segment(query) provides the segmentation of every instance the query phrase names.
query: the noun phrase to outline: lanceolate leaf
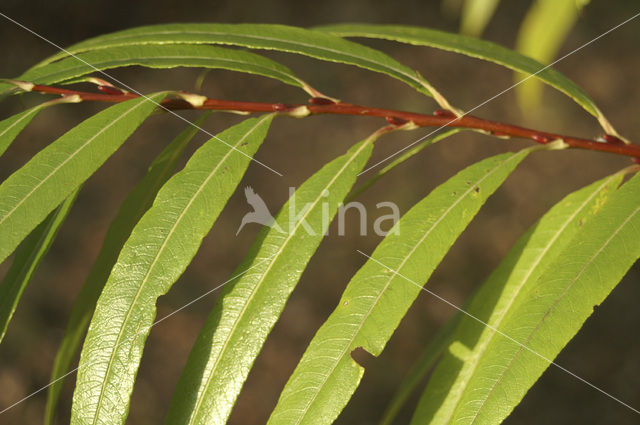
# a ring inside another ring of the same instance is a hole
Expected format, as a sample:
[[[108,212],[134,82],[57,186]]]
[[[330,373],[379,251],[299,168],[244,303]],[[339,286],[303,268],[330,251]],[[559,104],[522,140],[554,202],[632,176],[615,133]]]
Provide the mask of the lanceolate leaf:
[[[203,43],[216,44],[229,44],[258,49],[278,50],[310,56],[318,59],[349,64],[389,75],[406,83],[426,95],[438,97],[434,89],[427,81],[414,71],[381,52],[370,48],[332,35],[290,26],[266,24],[203,24],[178,24],[158,25],[135,28],[101,36],[81,42],[68,48],[67,51],[73,54],[110,47],[120,47],[130,45]],[[67,56],[67,53],[60,53],[39,64],[36,68]]]
[[[48,397],[45,412],[45,425],[53,424],[58,399],[64,383],[63,376],[68,373],[74,360],[99,296],[122,247],[136,224],[151,205],[158,191],[171,175],[186,146],[198,131],[196,127],[190,125],[173,140],[160,154],[151,165],[148,172],[136,187],[128,195],[106,233],[100,252],[72,308],[68,325],[55,360],[50,381],[54,383],[48,388]],[[208,113],[193,123],[200,127],[208,115]]]
[[[534,74],[536,78],[566,94],[599,120],[605,130],[613,132],[611,126],[596,105],[582,89],[562,74],[552,68],[542,69],[546,66],[537,61],[521,54],[491,42],[462,35],[449,33],[431,29],[418,27],[368,24],[338,24],[315,28],[326,32],[347,37],[361,37],[386,39],[410,44],[427,46],[463,54],[473,57],[493,62],[513,70],[530,75]]]
[[[227,69],[255,74],[277,79],[285,83],[296,86],[303,87],[304,83],[299,79],[286,67],[255,53],[218,47],[199,45],[163,45],[159,44],[151,45],[142,45],[110,47],[103,49],[79,54],[76,58],[70,57],[48,65],[32,69],[22,75],[17,79],[42,84],[51,84],[61,82],[96,72],[96,68],[101,70],[134,65],[138,65],[154,68],[194,67]]]
[[[0,185],[0,262],[4,260],[16,247],[46,216],[104,163],[148,116],[155,109],[156,104],[144,98],[139,98],[115,105],[89,118],[66,133],[57,140],[42,150]],[[148,96],[155,102],[160,102],[165,96],[165,92]]]
[[[624,174],[619,173],[591,185],[567,197],[552,209],[522,237],[474,297],[467,311],[492,326],[498,328],[518,294],[526,289],[526,285],[536,285],[536,280],[570,241],[585,220],[591,219],[621,181]],[[471,318],[465,318],[452,337],[453,344],[433,374],[414,415],[414,423],[447,423],[451,421],[451,415],[465,392],[478,362],[487,349],[487,345],[492,339],[501,337]],[[460,357],[461,352],[467,353],[462,360]]]
[[[276,218],[276,225],[255,242],[248,257],[239,267],[234,276],[250,270],[228,289],[216,304],[197,340],[177,388],[167,420],[167,424],[221,424],[225,423],[251,367],[270,331],[281,313],[286,301],[327,230],[331,220],[371,154],[374,136],[354,146],[344,155],[330,162],[306,181],[283,207]]]
[[[76,96],[67,96],[42,103],[27,110],[0,121],[0,156],[4,153],[16,137],[39,112],[46,107],[61,103],[72,103],[79,102],[80,98]]]
[[[26,238],[17,251],[11,267],[0,285],[0,341],[2,341],[10,321],[24,290],[41,261],[48,251],[73,204],[77,195],[77,191],[71,195],[54,211]]]
[[[640,174],[612,194],[621,177],[617,175],[595,183],[569,196],[546,214],[516,245],[478,293],[471,305],[469,312],[492,326],[498,333],[469,318],[463,318],[447,355],[436,369],[412,422],[442,424],[500,423],[513,409],[567,343],[577,332],[596,306],[602,302],[640,255],[640,204]]]
[[[72,424],[121,424],[125,422],[128,411],[130,396],[146,339],[155,318],[157,298],[166,293],[188,265],[244,173],[252,157],[265,137],[273,115],[266,115],[259,118],[247,119],[204,144],[191,158],[183,170],[170,179],[159,192],[152,206],[137,224],[123,248],[98,301],[82,351],[72,409]]]
[[[425,282],[457,238],[487,199],[530,151],[525,150],[518,153],[508,153],[489,158],[467,168],[441,185],[406,213],[375,250],[371,258],[353,277],[334,312],[318,331],[283,391],[268,423],[275,424],[329,424],[334,420],[346,404],[358,385],[365,370],[350,357],[352,352],[360,347],[377,357],[380,353],[421,289],[398,276],[393,270],[418,282]]]

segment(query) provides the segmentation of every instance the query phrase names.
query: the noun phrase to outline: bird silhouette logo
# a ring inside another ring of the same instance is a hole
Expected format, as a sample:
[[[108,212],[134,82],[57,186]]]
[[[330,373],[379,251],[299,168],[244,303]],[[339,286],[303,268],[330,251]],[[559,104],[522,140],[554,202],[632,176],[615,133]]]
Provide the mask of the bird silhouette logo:
[[[282,233],[282,228],[276,223],[274,218],[271,214],[262,198],[249,186],[247,186],[244,191],[247,202],[253,209],[253,211],[246,213],[242,219],[240,226],[235,234],[238,235],[246,223],[256,223],[275,228]]]

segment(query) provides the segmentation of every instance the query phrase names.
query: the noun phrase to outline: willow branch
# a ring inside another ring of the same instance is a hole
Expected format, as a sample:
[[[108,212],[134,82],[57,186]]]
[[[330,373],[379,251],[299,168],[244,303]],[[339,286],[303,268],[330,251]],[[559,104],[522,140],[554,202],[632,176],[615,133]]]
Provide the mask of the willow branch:
[[[314,97],[306,104],[255,102],[236,101],[206,98],[185,93],[183,98],[166,98],[160,105],[170,110],[216,110],[245,113],[275,112],[298,117],[302,117],[310,115],[329,114],[367,116],[383,118],[393,125],[399,126],[411,123],[418,127],[445,127],[475,129],[501,138],[523,138],[532,140],[538,143],[545,144],[559,139],[565,142],[569,147],[609,153],[631,157],[638,163],[640,156],[640,144],[627,144],[615,136],[604,134],[600,140],[594,140],[557,134],[484,119],[470,115],[459,117],[447,110],[437,110],[432,114],[423,114],[389,109],[375,108],[341,102],[335,102],[331,99]],[[86,101],[120,102],[139,97],[139,95],[123,91],[114,87],[104,86],[98,87],[102,93],[85,92],[42,85],[29,85],[30,91],[65,96],[77,96]],[[200,100],[196,102],[192,101],[194,97]]]

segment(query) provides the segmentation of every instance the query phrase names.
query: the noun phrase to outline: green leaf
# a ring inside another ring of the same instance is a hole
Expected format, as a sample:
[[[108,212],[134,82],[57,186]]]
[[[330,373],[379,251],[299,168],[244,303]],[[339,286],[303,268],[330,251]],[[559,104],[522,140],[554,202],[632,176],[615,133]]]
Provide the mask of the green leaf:
[[[306,86],[304,82],[298,78],[286,67],[255,53],[212,46],[198,45],[144,44],[146,45],[126,45],[106,48],[79,54],[75,57],[70,57],[41,67],[33,68],[22,75],[17,79],[42,84],[52,84],[65,81],[96,72],[96,68],[101,70],[134,65],[138,65],[153,68],[195,67],[226,69],[255,74],[279,80],[287,84],[300,87]]]
[[[35,229],[31,233],[20,246],[16,253],[15,258],[8,272],[0,285],[0,341],[2,341],[18,303],[33,274],[48,251],[73,204],[78,192],[72,194]]]
[[[68,324],[55,360],[50,380],[53,384],[49,386],[47,402],[45,410],[45,425],[53,425],[56,407],[64,382],[64,377],[70,370],[100,294],[117,259],[118,254],[136,224],[151,205],[157,193],[173,172],[185,148],[198,131],[197,127],[190,125],[177,136],[158,156],[151,165],[147,173],[136,187],[132,190],[124,201],[106,233],[101,249],[72,308]],[[206,113],[194,123],[199,128],[210,114]]]
[[[420,292],[420,288],[399,277],[392,270],[409,277],[415,282],[425,282],[457,238],[487,199],[531,150],[527,149],[517,153],[505,153],[479,162],[465,169],[437,188],[405,214],[375,250],[372,256],[351,280],[335,310],[316,334],[281,394],[279,401],[269,420],[269,424],[329,424],[335,419],[346,404],[358,385],[365,370],[350,356],[355,349],[362,348],[375,356],[379,355],[410,306]]]
[[[3,154],[17,136],[31,121],[41,110],[49,106],[61,103],[75,103],[81,100],[76,96],[67,96],[42,103],[22,112],[0,121],[0,156]]]
[[[353,65],[389,75],[402,81],[424,94],[437,98],[441,97],[429,83],[416,72],[401,64],[382,52],[370,48],[332,35],[291,26],[267,24],[217,24],[200,23],[196,24],[174,24],[147,26],[122,31],[93,38],[76,44],[65,50],[72,54],[112,47],[116,48],[131,45],[168,44],[196,44],[200,43],[236,45],[256,49],[276,50],[305,55],[322,60]],[[36,68],[68,56],[66,52],[54,55],[36,66]]]
[[[340,36],[353,37],[379,38],[417,45],[428,46],[458,53],[492,62],[529,75],[535,74],[535,78],[555,88],[570,97],[587,111],[596,117],[607,132],[615,133],[615,131],[596,105],[582,89],[562,74],[552,68],[543,69],[545,66],[537,61],[521,54],[491,42],[457,34],[419,27],[366,24],[338,24],[318,27],[316,29]]]
[[[465,0],[462,10],[461,17],[460,31],[465,34],[475,37],[479,37],[482,33],[494,14],[500,0]]]
[[[0,185],[0,263],[4,260],[16,247],[46,216],[99,168],[122,144],[156,107],[155,102],[160,102],[165,96],[164,92],[148,96],[152,101],[143,98],[135,99],[112,106],[87,119],[69,131],[35,155],[29,162],[14,173]]]
[[[407,375],[397,390],[385,411],[379,425],[391,425],[399,412],[420,383],[436,363],[448,345],[455,329],[461,318],[461,314],[459,313],[448,320],[444,327],[438,331]]]
[[[555,57],[566,37],[576,22],[581,9],[584,4],[575,0],[537,0],[528,11],[520,27],[516,42],[516,49],[523,54],[544,63],[550,63]],[[516,91],[522,110],[528,110],[539,107],[542,87],[538,81],[530,79],[517,86]],[[522,81],[522,74],[516,74],[517,79]]]
[[[485,326],[470,317],[464,317],[454,335],[447,353],[434,372],[414,414],[412,424],[475,423],[500,423],[520,401],[528,389],[550,364],[514,341],[516,340],[548,359],[553,359],[581,326],[595,305],[599,304],[618,281],[639,254],[638,245],[632,235],[638,236],[638,204],[640,185],[639,176],[615,192],[624,174],[619,173],[588,186],[568,196],[555,206],[519,240],[472,300],[468,312],[490,326]]]
[[[72,408],[72,424],[124,424],[128,411],[130,398],[145,342],[156,315],[156,300],[168,291],[190,262],[243,175],[253,155],[264,139],[274,115],[266,115],[261,117],[248,119],[226,130],[200,147],[190,159],[184,169],[171,178],[160,190],[152,205],[135,227],[121,252],[98,301],[82,350]]]
[[[301,185],[276,216],[276,225],[257,239],[246,259],[232,275],[241,277],[234,283],[226,286],[224,294],[219,298],[195,344],[177,387],[167,420],[167,424],[212,424],[225,423],[254,361],[306,266],[325,234],[331,220],[371,154],[373,141],[380,133],[375,133],[370,138],[354,146],[345,154],[330,162]]]

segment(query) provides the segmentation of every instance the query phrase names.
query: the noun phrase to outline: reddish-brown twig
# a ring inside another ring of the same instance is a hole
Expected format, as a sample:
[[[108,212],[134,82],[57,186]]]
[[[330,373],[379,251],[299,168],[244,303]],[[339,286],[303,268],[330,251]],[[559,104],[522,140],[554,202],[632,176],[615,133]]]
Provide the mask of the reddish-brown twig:
[[[480,130],[501,137],[527,138],[539,143],[545,144],[558,139],[563,140],[569,147],[610,153],[632,157],[637,163],[640,156],[640,145],[625,143],[616,137],[604,134],[601,141],[568,136],[525,128],[509,124],[492,121],[469,115],[458,117],[448,110],[438,110],[431,114],[423,114],[380,108],[375,108],[330,100],[325,98],[311,98],[308,104],[275,103],[235,101],[206,98],[201,104],[195,104],[179,97],[165,99],[161,104],[164,107],[172,110],[187,109],[219,110],[249,113],[268,112],[276,112],[300,117],[309,115],[332,114],[368,116],[385,118],[392,125],[402,125],[410,122],[420,127],[454,127]],[[139,97],[136,93],[120,92],[112,87],[102,93],[93,93],[42,85],[33,85],[30,91],[67,96],[75,95],[86,101],[120,102]]]

